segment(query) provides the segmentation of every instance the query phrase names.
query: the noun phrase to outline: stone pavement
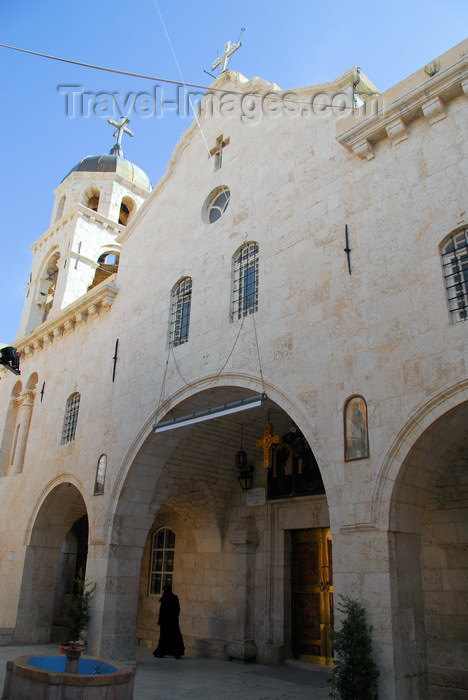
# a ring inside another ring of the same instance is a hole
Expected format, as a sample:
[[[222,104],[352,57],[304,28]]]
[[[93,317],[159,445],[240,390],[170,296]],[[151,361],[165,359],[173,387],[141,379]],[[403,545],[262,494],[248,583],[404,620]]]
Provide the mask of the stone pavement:
[[[321,700],[329,697],[330,689],[328,681],[330,674],[329,669],[311,667],[306,664],[285,665],[272,667],[253,663],[184,657],[180,660],[170,658],[154,659],[151,650],[141,647],[136,647],[136,661],[137,669],[135,681],[134,700],[209,700]],[[58,645],[16,645],[14,646],[0,646],[0,693],[3,690],[6,662],[19,656],[27,654],[36,655],[54,655],[58,653]]]

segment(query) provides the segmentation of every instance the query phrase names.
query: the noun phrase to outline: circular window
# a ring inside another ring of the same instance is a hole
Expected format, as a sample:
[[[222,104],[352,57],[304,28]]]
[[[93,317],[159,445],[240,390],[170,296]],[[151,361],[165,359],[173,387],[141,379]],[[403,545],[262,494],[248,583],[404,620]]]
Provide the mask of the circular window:
[[[222,186],[217,188],[211,192],[205,202],[202,213],[202,217],[205,223],[214,223],[223,215],[229,205],[230,197],[230,190],[226,187]]]

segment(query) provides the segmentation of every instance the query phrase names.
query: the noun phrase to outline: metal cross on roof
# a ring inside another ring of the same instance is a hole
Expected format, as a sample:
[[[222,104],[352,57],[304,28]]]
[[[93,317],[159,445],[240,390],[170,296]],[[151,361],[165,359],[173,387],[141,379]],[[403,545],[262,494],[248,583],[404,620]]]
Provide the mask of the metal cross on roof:
[[[123,152],[121,146],[121,142],[123,133],[125,133],[132,137],[134,136],[133,132],[125,126],[129,123],[130,119],[121,115],[119,123],[112,119],[108,119],[108,123],[117,128],[113,135],[117,140],[109,153],[113,155],[118,155],[123,157]]]
[[[212,71],[219,66],[221,66],[220,73],[224,72],[227,68],[228,61],[230,57],[235,51],[241,47],[242,43],[243,42],[239,42],[232,46],[230,40],[225,44],[223,55],[219,57],[213,62],[212,67]]]

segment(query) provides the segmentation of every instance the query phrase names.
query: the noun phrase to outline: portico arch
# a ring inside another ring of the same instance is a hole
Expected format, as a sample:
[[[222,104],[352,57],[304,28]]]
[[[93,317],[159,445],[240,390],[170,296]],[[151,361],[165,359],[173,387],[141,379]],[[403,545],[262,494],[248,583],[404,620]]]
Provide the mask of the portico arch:
[[[467,387],[459,386],[458,391],[453,387],[431,403],[431,410],[419,424],[419,434],[403,457],[391,494],[389,513],[389,559],[391,578],[396,696],[405,698],[442,697],[447,688],[460,688],[467,658],[463,659],[464,633],[468,622],[462,591],[468,565],[466,558],[466,517],[468,505],[468,490],[466,484],[466,468],[468,464],[468,399],[464,396]],[[417,429],[419,423],[414,423],[412,433]]]
[[[25,557],[14,639],[15,643],[48,643],[51,638],[54,610],[54,604],[61,550],[65,538],[76,522],[83,518],[87,518],[87,510],[85,502],[78,488],[69,481],[54,486],[46,493],[38,504],[29,535]]]
[[[266,659],[266,645],[285,646],[285,627],[291,620],[274,613],[276,596],[285,595],[283,583],[280,592],[273,586],[265,602],[265,576],[275,577],[274,567],[280,566],[284,575],[291,549],[284,543],[289,528],[330,526],[326,495],[310,496],[310,509],[303,503],[300,517],[295,521],[283,502],[278,517],[269,520],[270,505],[266,499],[260,515],[246,505],[246,495],[238,484],[235,456],[240,447],[240,426],[243,425],[243,447],[255,469],[254,487],[266,488],[266,473],[263,469],[263,451],[254,446],[269,419],[278,434],[283,435],[295,424],[309,441],[319,464],[324,461],[324,448],[311,438],[313,431],[297,406],[270,387],[266,388],[269,399],[264,406],[157,434],[151,429],[154,422],[192,413],[208,407],[228,403],[258,392],[262,388],[240,377],[223,385],[219,379],[183,390],[149,419],[129,450],[114,491],[116,508],[108,517],[109,563],[99,653],[127,659],[132,655],[135,638],[153,643],[145,624],[157,617],[157,600],[147,600],[149,549],[153,533],[160,527],[169,527],[176,536],[174,586],[181,599],[185,636],[194,652],[220,656],[229,647],[233,655],[248,655],[252,650],[243,643],[255,638],[260,641],[258,652]],[[279,555],[266,555],[266,549],[274,546],[277,538]],[[263,549],[260,566],[256,561],[258,547]],[[274,619],[266,623],[264,614],[272,614]],[[291,406],[291,414],[283,408],[285,404]],[[277,528],[279,535],[269,531],[271,527]],[[118,583],[125,576],[125,588]]]

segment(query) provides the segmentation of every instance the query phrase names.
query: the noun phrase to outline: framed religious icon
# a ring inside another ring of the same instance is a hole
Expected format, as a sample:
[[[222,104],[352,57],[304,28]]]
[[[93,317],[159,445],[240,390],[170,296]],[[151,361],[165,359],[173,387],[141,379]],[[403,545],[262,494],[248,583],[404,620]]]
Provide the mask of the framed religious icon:
[[[94,495],[102,495],[104,492],[104,487],[105,479],[107,464],[107,457],[104,453],[99,458],[97,467],[94,491]]]
[[[344,413],[344,421],[345,461],[349,461],[368,458],[369,454],[368,426],[367,419],[367,406],[363,397],[356,395],[349,398],[345,404]]]

